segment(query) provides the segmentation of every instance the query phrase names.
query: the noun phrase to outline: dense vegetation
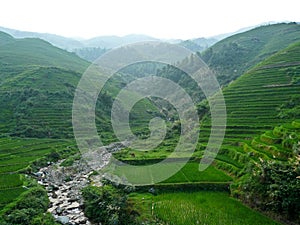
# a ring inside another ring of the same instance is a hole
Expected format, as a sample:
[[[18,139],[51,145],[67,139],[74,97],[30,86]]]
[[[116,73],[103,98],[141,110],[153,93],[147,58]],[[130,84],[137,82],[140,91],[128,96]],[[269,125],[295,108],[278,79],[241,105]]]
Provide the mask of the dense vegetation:
[[[258,162],[253,162],[249,163],[246,173],[237,185],[234,193],[244,201],[252,206],[265,211],[271,211],[283,216],[284,217],[299,223],[300,221],[300,166],[300,123],[295,122],[290,126],[283,126],[277,127],[271,132],[265,134],[269,136],[261,136],[261,140],[265,138],[265,142],[268,142],[268,147],[273,153],[277,153],[277,158],[283,154],[286,154],[290,157],[283,157],[287,160],[271,160],[261,155]],[[254,139],[250,148],[266,148],[267,145],[263,146],[263,144]],[[282,148],[286,151],[283,151],[278,150]],[[269,135],[273,135],[272,139]]]
[[[46,191],[42,188],[35,185],[37,184],[31,184],[30,188],[31,189],[21,194],[19,198],[14,203],[10,204],[1,212],[0,223],[2,225],[12,225],[10,224],[19,225],[38,225],[42,224],[49,225],[59,225],[55,221],[51,214],[45,213],[48,208],[49,202],[48,197]]]
[[[101,222],[105,224],[172,224],[176,225],[193,224],[232,224],[251,225],[258,221],[262,224],[279,224],[254,211],[243,205],[238,201],[232,198],[225,192],[210,192],[206,191],[198,192],[162,192],[158,194],[132,192],[129,188],[127,192],[116,189],[110,185],[105,185],[102,187],[89,187],[83,190],[86,203],[86,214],[96,222]]]
[[[83,196],[85,200],[85,213],[92,221],[96,223],[100,223],[109,225],[120,224],[129,225],[134,224],[138,224],[136,220],[137,213],[132,207],[132,206],[128,200],[126,194],[123,190],[115,188],[111,185],[107,184],[101,187],[94,187],[90,186],[84,189],[83,190]]]
[[[299,98],[299,84],[295,81],[299,75],[297,72],[299,68],[297,64],[299,55],[300,43],[293,45],[269,58],[242,76],[222,91],[225,97],[227,112],[227,122],[226,135],[221,149],[217,158],[216,164],[223,168],[228,170],[231,174],[239,175],[240,167],[248,161],[251,150],[246,147],[251,143],[253,138],[262,135],[261,137],[255,139],[258,143],[263,142],[260,148],[255,148],[254,156],[261,154],[270,159],[278,158],[282,160],[287,160],[288,155],[285,150],[278,149],[282,154],[271,150],[269,146],[268,139],[272,139],[273,135],[269,133],[264,134],[265,131],[292,121],[298,118],[296,114],[290,114],[284,119],[282,115],[286,110],[293,111],[294,107],[297,107],[295,100]],[[200,136],[200,143],[205,144],[210,132],[209,120],[203,121],[202,132]],[[295,102],[284,110],[280,110],[291,101]],[[257,161],[259,157],[255,157]],[[277,63],[280,62],[284,61],[284,63]]]

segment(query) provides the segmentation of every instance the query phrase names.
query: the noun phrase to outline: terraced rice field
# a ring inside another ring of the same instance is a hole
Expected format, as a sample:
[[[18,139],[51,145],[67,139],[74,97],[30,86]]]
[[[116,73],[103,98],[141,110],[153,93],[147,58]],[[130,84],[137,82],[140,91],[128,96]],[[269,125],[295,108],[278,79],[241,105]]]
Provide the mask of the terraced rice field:
[[[163,182],[164,183],[181,183],[202,182],[227,182],[232,181],[232,178],[221,171],[212,166],[210,166],[204,171],[199,171],[199,163],[194,162],[190,162],[185,165],[181,170]]]
[[[67,152],[74,147],[74,142],[65,140],[37,139],[4,138],[0,138],[0,210],[7,204],[12,201],[16,198],[23,192],[27,189],[24,182],[24,175],[20,174],[19,171],[26,168],[33,162],[38,159],[39,159],[52,152],[63,153],[64,151]]]
[[[216,160],[216,164],[229,171],[233,174],[237,174],[244,162],[247,162],[249,151],[255,153],[253,158],[257,160],[259,156],[270,158],[276,157],[282,160],[286,160],[288,154],[278,154],[266,147],[270,145],[263,137],[271,134],[264,134],[265,130],[272,130],[274,127],[291,122],[295,119],[299,119],[298,115],[285,117],[279,114],[281,110],[287,109],[289,104],[298,104],[292,102],[300,99],[300,58],[299,53],[300,49],[300,45],[296,44],[284,51],[280,52],[269,58],[239,78],[222,91],[225,98],[227,113],[227,125],[225,138],[219,154]],[[200,139],[200,143],[205,146],[210,133],[210,125],[208,120],[201,126]],[[260,148],[255,147],[255,141],[265,146]],[[265,136],[257,138],[253,141],[253,138],[263,134]],[[245,145],[252,146],[251,148],[243,147]],[[278,146],[279,151],[285,151]]]
[[[235,199],[231,198],[227,193],[223,192],[191,192],[190,193],[184,192],[164,193],[154,196],[147,194],[139,194],[135,193],[131,194],[130,199],[136,203],[136,207],[144,212],[141,216],[147,218],[153,216],[157,218],[165,224],[174,225],[178,225],[197,224],[201,225],[210,224],[221,225],[225,224],[232,225],[251,225],[255,224],[274,225],[279,224],[265,216],[245,206]]]

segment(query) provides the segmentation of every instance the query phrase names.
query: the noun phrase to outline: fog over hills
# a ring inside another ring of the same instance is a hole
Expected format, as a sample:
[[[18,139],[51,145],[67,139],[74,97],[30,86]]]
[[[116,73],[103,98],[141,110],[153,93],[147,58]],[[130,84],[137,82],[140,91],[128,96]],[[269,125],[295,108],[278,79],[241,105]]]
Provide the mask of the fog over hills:
[[[205,50],[217,42],[233,34],[239,33],[250,29],[250,27],[241,29],[235,32],[223,34],[211,37],[205,37],[193,38],[188,40],[174,39],[160,39],[146,35],[140,34],[131,34],[124,36],[120,36],[110,35],[94,37],[89,39],[73,38],[66,37],[54,34],[23,31],[18,30],[4,27],[0,27],[0,31],[2,31],[9,34],[15,38],[39,38],[44,40],[50,43],[55,46],[66,50],[71,52],[75,52],[79,56],[89,61],[93,61],[100,56],[106,51],[113,48],[123,45],[129,44],[137,42],[150,41],[163,41],[176,44],[179,44],[195,52],[201,52]]]

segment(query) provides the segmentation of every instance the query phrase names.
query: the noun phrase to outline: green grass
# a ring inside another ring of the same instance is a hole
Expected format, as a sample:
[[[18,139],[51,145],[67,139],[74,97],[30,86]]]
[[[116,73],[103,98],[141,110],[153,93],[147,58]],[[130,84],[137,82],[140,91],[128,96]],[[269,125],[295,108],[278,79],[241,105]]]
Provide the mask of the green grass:
[[[199,224],[206,224],[213,225],[211,224],[228,225],[252,225],[257,223],[266,225],[277,224],[277,223],[243,205],[235,199],[229,197],[227,193],[209,192],[197,192],[193,193],[182,193],[162,194],[154,197],[154,214],[166,224],[174,225]]]
[[[15,187],[18,187],[22,185],[23,183],[21,179],[20,180],[20,175],[18,174],[1,174],[0,179],[0,190],[3,189]]]
[[[159,159],[163,159],[167,158],[170,154],[174,152],[175,149],[178,143],[179,137],[179,135],[175,132],[170,132],[170,129],[164,140],[156,147],[150,150],[146,150],[142,151],[136,150],[130,148],[126,148],[118,152],[114,153],[114,156],[119,159],[128,161],[130,164],[130,161],[143,160]],[[140,123],[140,128],[147,126],[145,121],[144,123]],[[172,157],[180,157],[179,154],[178,154],[174,153]],[[171,126],[171,124],[167,122],[167,126]],[[185,154],[188,156],[191,154]],[[182,155],[181,151],[180,155]],[[134,128],[131,129],[134,130]],[[142,150],[142,145],[141,148]]]
[[[30,64],[32,65],[51,66],[59,67],[69,69],[76,70],[82,73],[86,67],[90,64],[89,63],[73,54],[53,46],[47,42],[40,39],[32,38],[16,39],[12,38],[8,38],[1,35],[0,40],[4,39],[8,40],[5,44],[1,45],[0,54],[3,58],[1,61],[1,65],[17,65],[26,66]]]
[[[1,124],[0,129],[0,133],[12,134],[16,136],[35,137],[48,137],[63,138],[70,137],[72,133],[71,122],[71,114],[73,94],[81,75],[89,65],[89,63],[73,54],[53,46],[46,42],[39,39],[30,38],[22,39],[15,39],[6,35],[1,32],[0,39],[1,44],[0,53],[0,71],[1,75],[0,80],[1,84],[0,89],[0,120]]]
[[[221,171],[212,166],[210,166],[204,171],[199,171],[199,163],[194,162],[190,162],[185,165],[181,170],[166,180],[161,183],[179,183],[200,182],[225,182],[232,181],[232,178]]]
[[[139,212],[141,221],[155,221],[155,217],[159,219],[159,224],[178,225],[238,225],[250,225],[257,224],[272,225],[279,224],[265,216],[249,208],[227,194],[223,192],[193,192],[189,193],[185,192],[163,193],[156,196],[149,194],[131,193],[128,200],[134,204],[134,208]]]
[[[0,80],[0,134],[6,134],[20,137],[41,138],[73,138],[72,117],[72,110],[74,94],[79,81],[83,73],[90,64],[90,63],[73,54],[53,46],[42,40],[32,38],[18,39],[13,38],[1,32],[0,39],[1,44],[0,55],[0,71],[1,75]],[[108,143],[116,140],[112,133],[110,122],[110,116],[112,98],[116,96],[122,87],[132,79],[126,75],[116,75],[116,77],[110,79],[106,86],[98,99],[96,111],[96,122],[99,133],[103,135],[104,142]],[[154,116],[150,113],[160,113],[149,99],[143,99],[140,104],[136,104],[130,115],[133,120],[132,126],[135,133],[140,134],[147,133],[149,118]]]
[[[0,169],[0,174],[12,172],[17,171],[27,166],[27,163],[25,162],[16,164],[9,165],[1,164]]]
[[[153,182],[157,182],[157,177],[161,177],[167,178],[160,183],[166,184],[171,183],[191,183],[195,182],[199,183],[204,182],[227,182],[232,181],[232,178],[221,171],[210,165],[205,171],[199,171],[199,163],[195,162],[189,162],[180,169],[182,165],[182,163],[176,162],[169,162],[165,163],[156,164],[155,167],[144,166],[140,166],[136,167],[127,165],[118,166],[110,169],[110,171],[117,175],[121,178],[126,178],[130,181],[140,183],[144,183],[148,184]],[[175,168],[180,170],[173,175],[174,170]],[[168,178],[169,173],[173,176]]]
[[[15,187],[17,188],[12,188],[8,189],[0,190],[0,212],[3,207],[4,209],[4,206],[13,201],[24,192],[28,189],[21,187]]]

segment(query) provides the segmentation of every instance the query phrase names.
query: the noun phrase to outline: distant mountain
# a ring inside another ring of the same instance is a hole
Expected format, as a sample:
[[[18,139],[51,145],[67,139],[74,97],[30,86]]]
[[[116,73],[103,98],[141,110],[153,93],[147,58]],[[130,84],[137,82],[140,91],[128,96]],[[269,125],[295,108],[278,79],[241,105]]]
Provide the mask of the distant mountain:
[[[158,41],[159,39],[144,35],[139,35],[131,34],[133,35],[122,36],[124,37],[114,36],[103,36],[97,37],[90,39],[81,41],[84,47],[76,48],[72,50],[74,52],[79,56],[84,59],[89,61],[92,62],[95,60],[107,51],[107,50],[118,47],[123,45],[146,41]]]
[[[0,27],[0,31],[2,31],[10,35],[15,38],[38,38],[46,41],[57,47],[64,49],[70,52],[75,52],[79,56],[84,59],[91,62],[99,57],[109,49],[111,49],[120,46],[137,42],[150,41],[156,41],[160,40],[149,36],[136,34],[127,35],[122,37],[118,36],[102,36],[96,37],[89,39],[79,39],[69,38],[53,34],[22,31],[17,30],[8,28]]]
[[[55,46],[69,51],[73,51],[74,49],[89,48],[93,47],[105,49],[109,49],[117,47],[123,45],[137,42],[146,41],[160,40],[149,36],[136,34],[127,35],[122,37],[118,36],[102,36],[96,37],[89,39],[82,39],[78,40],[73,38],[69,38],[53,34],[22,31],[8,28],[0,27],[0,31],[2,31],[9,34],[15,38],[39,38],[44,40],[54,45]]]
[[[133,43],[137,42],[148,41],[156,41],[160,40],[149,36],[143,35],[139,35],[131,34],[133,35],[122,36],[124,37],[114,36],[103,36],[97,37],[90,39],[82,41],[83,45],[87,47],[97,47],[109,49],[114,48],[119,46]]]
[[[108,50],[116,47],[137,42],[150,41],[161,41],[168,42],[174,44],[178,44],[185,47],[194,52],[202,52],[220,40],[233,34],[240,33],[251,28],[245,28],[235,32],[223,34],[208,38],[203,37],[199,38],[185,40],[175,39],[158,39],[150,36],[138,34],[132,34],[124,36],[102,36],[96,37],[89,39],[85,39],[69,38],[53,34],[46,33],[42,33],[23,31],[2,27],[0,27],[0,31],[2,31],[9,34],[15,38],[37,38],[42,39],[50,43],[55,46],[66,50],[70,52],[74,52],[80,57],[88,61],[92,62],[95,60]]]
[[[14,41],[14,38],[10,35],[6,33],[2,32],[0,32],[0,37],[1,43],[0,41],[0,46],[3,45],[10,43]]]
[[[216,38],[202,38],[204,37],[200,38],[192,39],[193,42],[200,46],[204,46],[202,47],[207,48],[211,46],[220,40]]]
[[[203,38],[199,38],[182,41],[178,44],[185,47],[190,50],[194,52],[201,52],[205,50],[217,42],[218,42],[218,40],[214,38],[207,38],[201,37]]]
[[[210,37],[203,37],[192,39],[181,41],[180,40],[179,45],[181,45],[185,47],[194,52],[200,52],[204,51],[219,41],[226,38],[236,34],[245,32],[254,28],[258,26],[252,26],[250,27],[246,27],[238,30],[234,32],[231,32],[217,35]]]
[[[84,47],[83,43],[77,40],[70,38],[68,38],[61,36],[53,34],[45,33],[29,32],[25,31],[21,31],[8,28],[0,27],[0,31],[2,31],[9,34],[15,38],[39,38],[44,40],[50,43],[55,46],[66,50],[71,51],[76,48],[80,48]]]
[[[108,51],[108,49],[97,47],[86,47],[84,48],[78,48],[73,50],[73,52],[77,54],[77,55],[83,59],[84,59],[90,62],[93,62],[102,55],[106,52]]]
[[[0,31],[2,31],[9,34],[15,38],[39,38],[44,40],[50,43],[55,46],[66,50],[71,52],[75,52],[77,55],[86,60],[91,62],[99,57],[108,50],[116,47],[137,42],[150,41],[159,41],[159,39],[145,35],[135,34],[127,35],[122,37],[118,36],[102,36],[96,37],[89,39],[81,39],[69,38],[53,34],[32,32],[22,31],[17,30],[8,28],[0,27]],[[231,33],[222,34],[208,38],[201,37],[187,40],[173,39],[164,39],[160,41],[170,42],[168,43],[178,44],[187,48],[194,52],[202,52],[224,38],[250,30],[250,29],[254,27],[247,27]]]
[[[220,41],[226,38],[234,35],[237,34],[245,32],[260,26],[267,25],[275,24],[276,23],[269,22],[268,23],[264,23],[253,26],[245,27],[237,30],[237,31],[225,33],[219,34],[211,37],[209,38],[215,39],[219,41]]]

